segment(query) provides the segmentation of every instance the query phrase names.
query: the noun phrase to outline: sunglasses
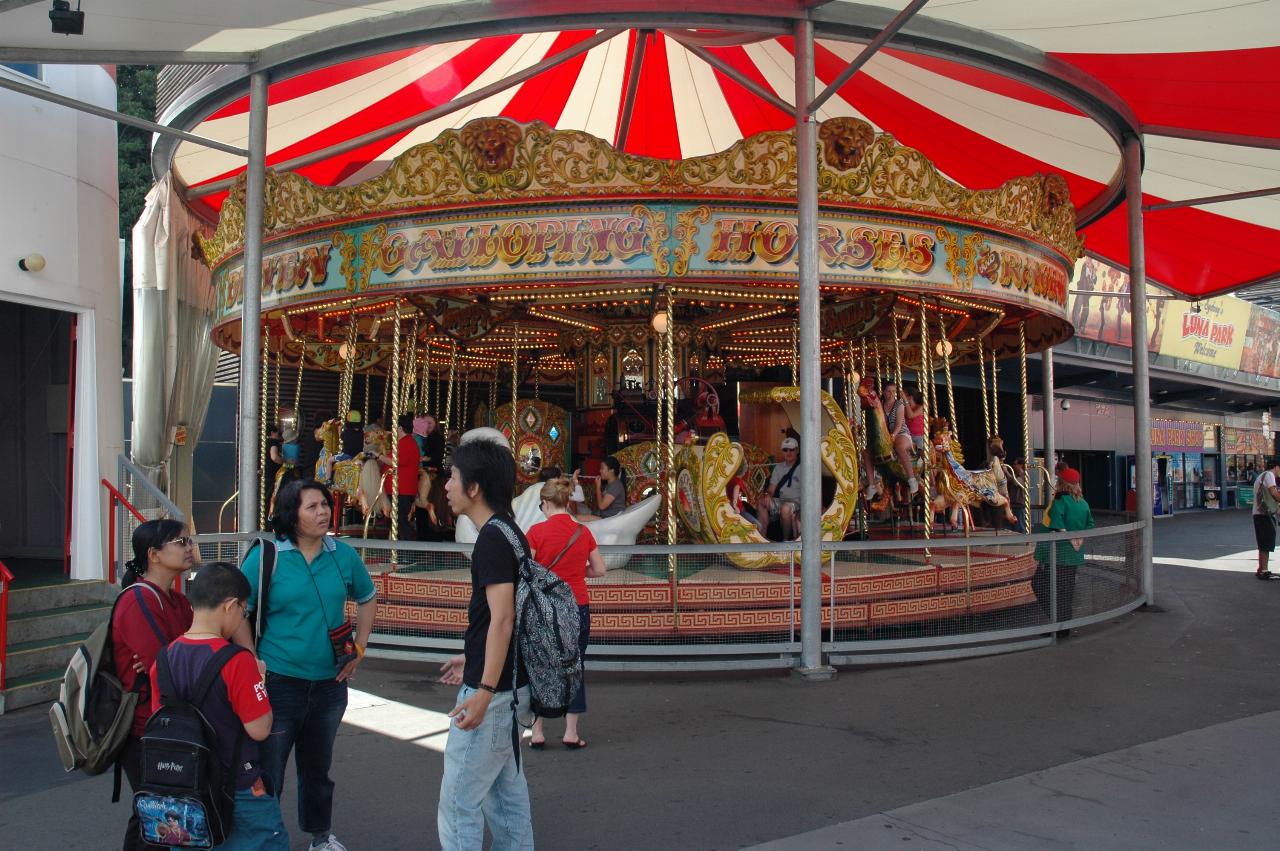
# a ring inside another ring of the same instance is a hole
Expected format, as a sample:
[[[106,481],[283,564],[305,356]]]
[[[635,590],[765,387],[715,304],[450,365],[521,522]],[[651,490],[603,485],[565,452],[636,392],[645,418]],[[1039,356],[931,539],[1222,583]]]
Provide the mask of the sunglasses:
[[[178,537],[167,542],[164,546],[168,546],[170,544],[176,544],[184,548],[191,546],[195,543],[194,538],[189,536]]]

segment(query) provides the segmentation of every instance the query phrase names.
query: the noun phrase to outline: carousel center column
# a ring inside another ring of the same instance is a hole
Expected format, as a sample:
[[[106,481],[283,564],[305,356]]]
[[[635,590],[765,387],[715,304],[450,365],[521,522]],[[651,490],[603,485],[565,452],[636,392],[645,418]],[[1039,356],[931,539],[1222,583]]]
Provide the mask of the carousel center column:
[[[244,263],[239,384],[239,443],[237,532],[256,531],[258,524],[259,398],[256,392],[262,339],[260,322],[265,185],[265,164],[267,129],[268,79],[266,72],[257,72],[250,77],[248,159],[247,167],[243,256]]]
[[[798,193],[799,348],[801,505],[801,659],[796,674],[808,680],[825,680],[834,677],[835,669],[823,664],[821,649],[821,527],[820,382],[821,372],[817,229],[818,208],[817,189],[817,135],[811,105],[814,99],[814,41],[812,20],[799,20],[795,26],[795,105]]]

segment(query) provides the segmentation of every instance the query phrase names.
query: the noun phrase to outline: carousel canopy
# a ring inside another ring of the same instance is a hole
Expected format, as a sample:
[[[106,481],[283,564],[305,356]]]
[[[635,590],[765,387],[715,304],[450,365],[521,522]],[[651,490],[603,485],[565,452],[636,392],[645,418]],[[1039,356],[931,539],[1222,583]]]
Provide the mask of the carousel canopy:
[[[269,165],[307,158],[296,170],[320,183],[351,184],[378,173],[400,152],[483,115],[588,131],[631,153],[676,159],[721,151],[746,135],[792,126],[793,118],[722,71],[730,67],[785,102],[795,99],[790,21],[806,12],[815,20],[818,90],[833,80],[906,2],[644,2],[623,9],[617,2],[383,2],[161,3],[154,0],[94,0],[82,37],[52,36],[43,3],[0,0],[1,58],[49,61],[229,63],[193,87],[167,111],[166,121],[242,147],[247,137],[246,73],[271,68]],[[856,115],[927,155],[946,175],[972,188],[992,187],[1018,175],[1056,171],[1067,179],[1089,253],[1125,268],[1128,263],[1124,204],[1119,190],[1120,136],[1139,131],[1144,142],[1144,205],[1253,193],[1255,197],[1149,211],[1146,221],[1149,278],[1193,298],[1277,280],[1280,270],[1280,197],[1265,193],[1280,182],[1280,1],[1226,4],[1216,0],[1032,3],[1015,0],[938,1],[929,4],[819,110],[819,119]],[[225,196],[222,186],[244,168],[236,157],[185,143],[168,152],[178,176],[215,209]],[[458,111],[335,155],[325,149],[414,116],[546,62],[565,51],[571,58]]]

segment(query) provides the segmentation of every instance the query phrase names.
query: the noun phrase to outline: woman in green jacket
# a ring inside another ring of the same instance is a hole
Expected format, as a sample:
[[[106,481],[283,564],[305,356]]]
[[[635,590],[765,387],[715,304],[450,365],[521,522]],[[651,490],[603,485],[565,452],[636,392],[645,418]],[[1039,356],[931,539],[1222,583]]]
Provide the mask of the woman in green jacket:
[[[1049,509],[1047,529],[1051,531],[1077,531],[1094,528],[1095,524],[1090,507],[1083,498],[1079,471],[1068,467],[1060,473],[1057,480],[1054,497]],[[1077,568],[1084,563],[1084,539],[1077,538],[1055,542],[1056,565],[1057,617],[1059,622],[1071,620]],[[1036,546],[1035,557],[1039,564],[1033,582],[1033,588],[1040,606],[1047,616],[1049,612],[1049,543],[1043,542]],[[1060,630],[1057,634],[1060,639],[1068,637],[1071,630]]]

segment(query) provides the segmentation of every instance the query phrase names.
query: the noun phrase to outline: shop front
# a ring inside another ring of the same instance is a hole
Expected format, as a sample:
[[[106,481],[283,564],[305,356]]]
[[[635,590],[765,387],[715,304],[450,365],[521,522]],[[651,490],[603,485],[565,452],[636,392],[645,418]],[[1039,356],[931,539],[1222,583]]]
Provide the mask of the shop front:
[[[1218,459],[1216,433],[1216,426],[1199,422],[1153,419],[1151,432],[1153,481],[1155,488],[1156,513],[1166,515],[1178,510],[1205,508],[1215,509],[1221,507],[1217,470]]]
[[[1222,449],[1225,465],[1225,486],[1227,490],[1227,507],[1252,508],[1253,500],[1253,481],[1262,469],[1266,456],[1272,453],[1273,447],[1262,429],[1222,427]]]

